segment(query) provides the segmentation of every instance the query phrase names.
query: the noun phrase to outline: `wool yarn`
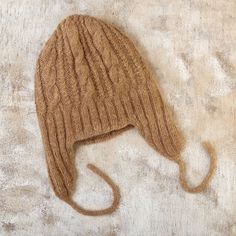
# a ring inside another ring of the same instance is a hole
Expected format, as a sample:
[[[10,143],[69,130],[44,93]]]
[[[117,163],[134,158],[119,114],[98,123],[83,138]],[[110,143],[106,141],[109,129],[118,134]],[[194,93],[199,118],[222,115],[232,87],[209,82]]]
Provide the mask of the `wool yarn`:
[[[110,207],[99,210],[90,210],[82,207],[72,199],[76,179],[75,156],[74,143],[80,144],[95,142],[111,137],[129,127],[135,127],[151,147],[162,155],[178,164],[180,173],[179,177],[180,183],[185,191],[194,193],[203,191],[212,177],[216,166],[216,152],[209,142],[202,143],[210,158],[210,165],[208,173],[201,183],[195,187],[189,186],[185,178],[186,172],[186,166],[180,155],[185,143],[182,133],[178,130],[175,122],[168,108],[164,103],[156,82],[147,66],[132,42],[116,28],[98,19],[89,16],[79,15],[72,15],[62,21],[47,42],[40,54],[37,63],[35,81],[35,103],[45,151],[49,177],[55,194],[70,205],[81,214],[94,216],[110,214],[119,206],[120,194],[118,186],[101,170],[93,164],[88,164],[88,168],[103,179],[111,188],[113,192],[113,201]]]

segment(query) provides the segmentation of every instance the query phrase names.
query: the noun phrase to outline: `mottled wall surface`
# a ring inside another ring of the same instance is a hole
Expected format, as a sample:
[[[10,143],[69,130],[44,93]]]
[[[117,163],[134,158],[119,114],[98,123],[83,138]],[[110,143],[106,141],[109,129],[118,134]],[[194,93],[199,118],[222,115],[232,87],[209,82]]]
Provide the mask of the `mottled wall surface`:
[[[232,0],[225,1],[221,0],[115,0],[60,0],[0,0],[0,178],[0,235],[79,235],[83,236],[92,235],[127,235],[131,236],[154,235],[225,235],[236,235],[236,107],[235,103],[236,93],[236,2]],[[207,172],[208,159],[200,144],[201,140],[210,140],[215,147],[218,154],[218,166],[216,174],[208,189],[204,193],[195,195],[184,192],[180,187],[178,180],[178,168],[174,163],[165,159],[148,146],[134,128],[106,142],[84,146],[77,150],[76,159],[79,176],[75,199],[85,206],[97,208],[109,205],[112,196],[109,188],[85,167],[90,161],[105,170],[120,187],[122,198],[120,207],[113,215],[95,218],[79,215],[67,205],[55,197],[48,180],[43,148],[35,111],[34,98],[34,70],[37,57],[45,42],[61,20],[70,14],[87,14],[101,18],[119,27],[133,39],[155,75],[165,99],[173,109],[177,120],[186,137],[186,148],[182,156],[188,165],[188,176],[192,184],[197,184]]]

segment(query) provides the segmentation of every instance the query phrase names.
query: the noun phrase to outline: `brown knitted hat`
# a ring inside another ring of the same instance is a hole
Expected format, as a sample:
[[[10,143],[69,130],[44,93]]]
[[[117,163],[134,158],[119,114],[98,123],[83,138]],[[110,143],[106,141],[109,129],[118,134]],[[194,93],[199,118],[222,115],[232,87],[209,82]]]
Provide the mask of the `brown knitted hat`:
[[[80,143],[96,142],[105,138],[110,137],[124,129],[131,126],[135,127],[148,143],[158,152],[179,165],[180,173],[180,183],[184,190],[190,192],[200,192],[204,190],[212,176],[216,165],[215,151],[208,142],[202,144],[209,154],[211,159],[209,171],[203,181],[196,187],[189,187],[185,179],[186,168],[184,162],[180,159],[180,154],[184,147],[184,140],[181,133],[177,129],[169,111],[164,104],[156,83],[140,55],[130,40],[116,28],[92,17],[79,15],[72,15],[61,22],[42,50],[37,63],[35,89],[36,108],[46,155],[49,176],[56,195],[69,204],[80,213],[87,215],[102,215],[111,213],[117,208],[120,198],[119,189],[107,175],[90,163],[88,168],[105,180],[113,191],[113,202],[110,207],[100,210],[87,210],[80,206],[72,200],[76,177],[74,143]]]

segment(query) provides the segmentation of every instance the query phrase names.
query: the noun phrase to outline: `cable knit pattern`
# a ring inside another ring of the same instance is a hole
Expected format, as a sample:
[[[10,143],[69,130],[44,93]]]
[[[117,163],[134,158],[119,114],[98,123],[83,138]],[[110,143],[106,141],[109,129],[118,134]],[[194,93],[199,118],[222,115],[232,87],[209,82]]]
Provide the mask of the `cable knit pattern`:
[[[215,168],[215,152],[208,142],[204,144],[212,159],[209,173],[199,186],[190,188],[185,181],[185,173],[186,169],[184,163],[180,158],[180,154],[184,146],[184,139],[181,133],[177,129],[172,117],[162,99],[156,83],[140,55],[131,41],[116,28],[92,17],[73,15],[61,22],[46,44],[39,57],[37,64],[35,90],[36,107],[45,148],[49,175],[55,193],[79,212],[86,215],[100,215],[112,213],[118,207],[120,196],[119,189],[108,176],[96,167],[90,164],[88,167],[106,181],[113,191],[114,198],[111,206],[101,210],[88,210],[81,207],[72,200],[71,196],[73,192],[76,178],[76,173],[74,161],[74,151],[73,146],[75,142],[95,142],[111,136],[130,126],[136,127],[147,142],[158,152],[167,158],[176,162],[180,168],[180,183],[187,192],[200,192],[205,188],[211,177]]]

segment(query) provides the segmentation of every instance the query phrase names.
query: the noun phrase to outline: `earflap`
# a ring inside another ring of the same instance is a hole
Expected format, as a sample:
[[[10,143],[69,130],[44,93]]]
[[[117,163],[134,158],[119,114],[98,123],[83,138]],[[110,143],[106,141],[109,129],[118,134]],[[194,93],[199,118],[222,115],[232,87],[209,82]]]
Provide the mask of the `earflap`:
[[[172,115],[166,107],[163,101],[159,91],[154,81],[150,81],[142,89],[130,91],[129,100],[132,106],[133,114],[133,124],[148,143],[151,146],[158,152],[167,158],[171,160],[175,160],[181,152],[184,146],[185,141],[181,132],[177,128],[173,119]]]
[[[46,154],[47,165],[49,177],[54,191],[57,196],[66,202],[70,205],[77,211],[82,214],[90,216],[97,216],[109,214],[116,210],[119,204],[120,198],[120,194],[118,186],[102,171],[98,168],[92,164],[88,164],[88,168],[103,179],[111,188],[113,192],[113,201],[110,207],[105,208],[100,210],[92,210],[86,209],[81,206],[72,199],[72,195],[74,191],[76,178],[75,157],[73,143],[67,141],[68,135],[66,132],[65,122],[63,119],[63,115],[62,111],[58,107],[54,113],[46,114],[46,116],[39,119],[42,132],[43,138]]]
[[[54,190],[57,196],[62,199],[67,198],[70,196],[74,189],[74,185],[76,177],[76,172],[74,163],[73,150],[73,146],[67,143],[66,131],[64,128],[64,122],[61,117],[62,115],[60,110],[56,109],[55,113],[48,113],[44,116],[38,115],[39,119],[40,129],[41,127],[42,136],[46,157],[47,167],[49,176]]]
[[[132,105],[133,113],[133,124],[138,128],[139,132],[150,145],[158,152],[167,158],[175,162],[179,165],[179,169],[180,173],[179,176],[180,183],[183,189],[188,192],[193,193],[202,192],[207,186],[211,179],[214,174],[216,167],[216,154],[215,150],[209,142],[203,142],[203,146],[209,155],[210,159],[210,165],[208,173],[201,183],[195,187],[190,187],[185,179],[186,175],[186,165],[182,159],[180,158],[180,154],[184,147],[185,142],[184,138],[180,132],[177,128],[173,119],[172,115],[164,103],[161,96],[156,84],[151,81],[147,85],[146,89],[134,91],[130,92],[129,100]]]

